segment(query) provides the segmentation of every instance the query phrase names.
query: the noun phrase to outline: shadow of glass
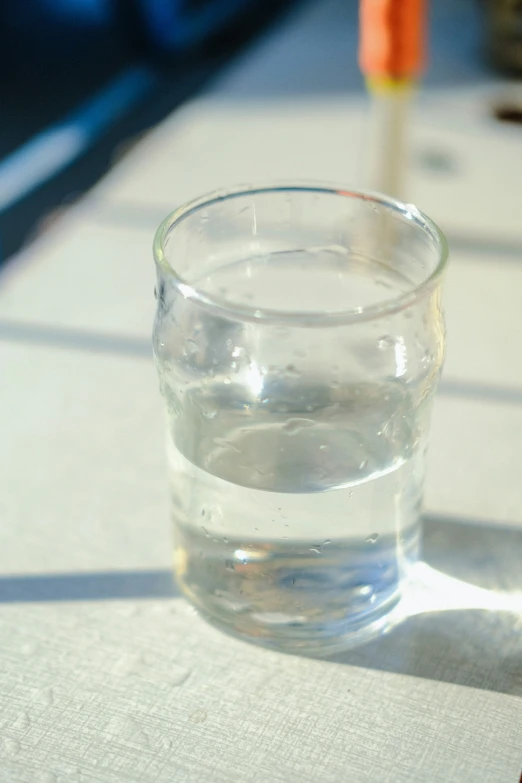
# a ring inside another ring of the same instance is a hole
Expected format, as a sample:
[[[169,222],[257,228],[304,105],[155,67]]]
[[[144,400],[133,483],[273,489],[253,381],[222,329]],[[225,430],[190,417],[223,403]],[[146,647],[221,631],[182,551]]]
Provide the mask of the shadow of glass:
[[[427,515],[423,520],[423,555],[426,563],[439,571],[468,583],[493,591],[518,592],[522,590],[522,529],[495,523]]]
[[[425,678],[513,695],[522,696],[522,531],[470,521],[428,517],[424,521],[424,559],[415,570],[411,588],[397,609],[394,626],[387,634],[357,649],[333,656],[330,661]],[[180,596],[171,570],[144,570],[0,577],[0,603],[46,602],[161,598],[166,599]]]
[[[26,603],[30,602],[102,600],[159,598],[171,598],[179,595],[171,570],[158,570],[98,572],[72,574],[28,575],[0,577],[0,603]]]
[[[330,660],[341,663],[409,675],[514,695],[522,695],[522,531],[492,525],[431,517],[424,519],[424,561],[416,570],[410,592],[398,608],[397,623],[387,634],[363,647],[334,656]]]

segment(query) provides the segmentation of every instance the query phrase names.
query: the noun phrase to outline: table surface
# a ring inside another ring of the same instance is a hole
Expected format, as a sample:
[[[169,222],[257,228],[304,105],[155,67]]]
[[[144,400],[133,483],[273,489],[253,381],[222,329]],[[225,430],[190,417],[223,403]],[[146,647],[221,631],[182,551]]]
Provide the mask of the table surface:
[[[517,783],[522,769],[522,299],[522,131],[493,119],[491,107],[507,87],[481,67],[476,50],[478,28],[472,1],[433,3],[432,68],[412,116],[408,194],[447,231],[453,253],[444,291],[449,339],[445,375],[436,401],[426,498],[424,591],[419,591],[419,610],[388,636],[329,662],[279,655],[229,638],[207,626],[173,590],[170,574],[170,538],[160,402],[150,350],[154,276],[150,247],[155,224],[178,203],[214,187],[254,180],[308,178],[364,185],[363,155],[367,102],[356,67],[355,3],[327,0],[300,8],[235,63],[206,90],[142,139],[89,195],[3,269],[0,281],[1,448],[0,458],[0,783],[204,783],[350,782],[357,783]]]

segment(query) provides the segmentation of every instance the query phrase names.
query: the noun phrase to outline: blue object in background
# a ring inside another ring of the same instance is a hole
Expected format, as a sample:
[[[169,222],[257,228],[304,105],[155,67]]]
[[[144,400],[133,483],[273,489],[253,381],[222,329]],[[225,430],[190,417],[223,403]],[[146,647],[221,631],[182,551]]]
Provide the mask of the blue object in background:
[[[78,20],[82,20],[97,23],[105,23],[112,16],[113,8],[113,3],[106,0],[40,0],[41,7],[46,8],[55,15]]]
[[[0,0],[0,104],[2,112],[0,127],[0,262],[17,251],[39,227],[43,217],[90,187],[111,166],[114,150],[126,139],[144,131],[204,84],[243,44],[293,0],[12,0]],[[233,35],[220,35],[233,28]]]
[[[201,43],[226,28],[243,9],[252,4],[252,0],[137,0],[150,41],[163,50],[174,52],[188,49]]]
[[[63,170],[95,143],[101,134],[151,91],[155,83],[155,73],[145,66],[136,66],[125,71],[92,96],[72,113],[57,124],[47,128],[0,162],[0,214],[13,206],[32,191]]]
[[[7,78],[16,80],[35,72],[35,68],[58,66],[62,68],[78,67],[81,61],[89,69],[101,71],[104,61],[111,63],[118,59],[157,52],[174,54],[184,52],[210,39],[221,32],[247,9],[260,6],[267,0],[24,0],[20,2],[0,1],[0,29],[2,33],[2,45],[0,49],[0,82]]]
[[[60,88],[60,80],[67,82],[72,76],[82,73],[104,74],[111,71],[116,64],[132,56],[127,33],[120,23],[117,0],[22,0],[22,2],[0,2],[0,29],[2,33],[0,52],[0,84],[31,84],[32,80],[39,82],[44,90],[51,87]]]

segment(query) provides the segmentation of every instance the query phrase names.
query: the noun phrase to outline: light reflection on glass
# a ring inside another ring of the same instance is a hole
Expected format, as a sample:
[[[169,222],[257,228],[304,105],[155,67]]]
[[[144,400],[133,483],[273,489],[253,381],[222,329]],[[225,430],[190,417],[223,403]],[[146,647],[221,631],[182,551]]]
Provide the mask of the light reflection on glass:
[[[248,386],[252,392],[255,397],[259,396],[263,390],[264,383],[263,378],[263,374],[255,362],[250,362],[247,373],[248,377]]]
[[[404,339],[403,337],[398,337],[395,343],[394,349],[395,353],[396,371],[396,377],[398,378],[406,374],[407,368],[407,351]]]

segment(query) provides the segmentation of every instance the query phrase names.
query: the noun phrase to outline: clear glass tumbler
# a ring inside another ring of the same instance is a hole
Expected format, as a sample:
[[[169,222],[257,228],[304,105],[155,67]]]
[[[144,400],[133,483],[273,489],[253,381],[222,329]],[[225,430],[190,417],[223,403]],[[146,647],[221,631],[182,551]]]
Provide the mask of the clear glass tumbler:
[[[413,207],[384,197],[322,186],[280,185],[214,193],[178,209],[159,226],[154,245],[158,281],[154,349],[168,420],[168,453],[174,532],[174,566],[182,592],[209,621],[239,636],[286,651],[324,654],[362,642],[385,629],[418,555],[422,490],[431,405],[444,359],[444,325],[440,302],[441,278],[447,255],[445,239],[433,222]]]

